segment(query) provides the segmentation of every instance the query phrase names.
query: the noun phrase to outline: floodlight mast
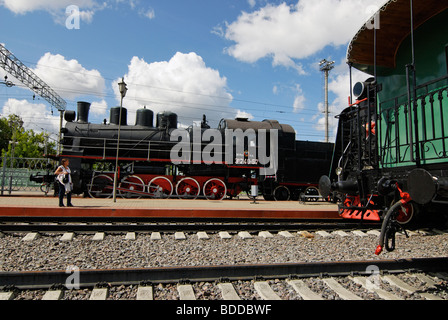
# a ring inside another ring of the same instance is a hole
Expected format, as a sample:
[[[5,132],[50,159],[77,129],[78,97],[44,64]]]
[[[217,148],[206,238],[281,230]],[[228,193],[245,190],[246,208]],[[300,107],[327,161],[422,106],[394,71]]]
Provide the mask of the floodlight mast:
[[[334,67],[335,61],[328,61],[324,59],[319,63],[320,67],[320,71],[324,72],[325,76],[325,112],[324,110],[325,116],[325,142],[329,143],[329,112],[328,91],[328,79],[329,71],[330,71],[335,68]]]
[[[60,122],[58,148],[58,155],[61,151],[61,131],[63,118],[63,114],[66,109],[67,103],[49,86],[30,69],[25,65],[7,49],[0,43],[0,67],[4,69],[8,73],[32,90],[34,92],[49,102],[53,106],[60,111]]]

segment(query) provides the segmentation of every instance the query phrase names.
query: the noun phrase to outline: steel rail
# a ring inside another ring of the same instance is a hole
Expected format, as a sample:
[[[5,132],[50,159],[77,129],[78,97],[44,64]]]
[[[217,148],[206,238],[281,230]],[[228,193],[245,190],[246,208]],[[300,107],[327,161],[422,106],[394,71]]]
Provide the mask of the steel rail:
[[[346,230],[355,229],[363,229],[380,228],[380,223],[362,223],[344,220],[326,221],[305,221],[301,222],[293,221],[267,221],[237,219],[229,220],[230,219],[206,220],[200,219],[196,220],[191,218],[185,219],[117,219],[82,218],[82,219],[67,218],[55,219],[54,217],[42,219],[43,218],[9,217],[9,219],[0,219],[0,232],[101,232],[152,232],[156,231],[161,232],[170,232],[181,231],[188,232],[207,231],[211,232],[218,231],[274,231],[311,230],[329,230],[342,229]]]
[[[92,287],[96,285],[106,283],[112,285],[133,285],[153,283],[178,283],[208,281],[227,281],[282,278],[298,278],[327,276],[372,275],[372,265],[381,273],[426,272],[446,272],[448,268],[448,256],[439,258],[417,258],[413,259],[323,262],[296,263],[278,264],[225,265],[215,266],[195,266],[148,268],[122,269],[90,270],[80,270],[78,276],[80,287]],[[23,272],[0,272],[0,287],[4,289],[14,287],[18,289],[47,289],[53,286],[66,284],[67,279],[72,275],[71,271],[27,271]]]

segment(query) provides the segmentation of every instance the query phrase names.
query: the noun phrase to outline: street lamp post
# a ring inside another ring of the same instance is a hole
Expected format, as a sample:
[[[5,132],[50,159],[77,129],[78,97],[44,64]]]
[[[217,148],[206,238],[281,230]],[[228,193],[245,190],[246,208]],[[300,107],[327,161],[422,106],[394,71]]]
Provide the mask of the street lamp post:
[[[120,112],[119,116],[118,133],[117,141],[116,160],[114,172],[114,179],[113,184],[114,182],[113,191],[113,201],[116,202],[117,177],[118,165],[119,152],[120,136],[121,125],[122,117],[123,99],[126,95],[127,91],[126,83],[124,82],[124,78],[122,78],[122,82],[118,83],[119,89],[119,91],[121,95]]]

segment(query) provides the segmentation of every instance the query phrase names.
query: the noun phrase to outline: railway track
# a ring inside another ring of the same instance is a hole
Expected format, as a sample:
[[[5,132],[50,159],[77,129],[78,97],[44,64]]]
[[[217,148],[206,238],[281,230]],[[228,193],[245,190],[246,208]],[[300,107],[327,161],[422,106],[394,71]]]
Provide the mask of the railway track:
[[[123,300],[152,299],[156,301],[169,300],[177,303],[171,312],[175,313],[181,301],[183,308],[185,299],[208,300],[242,300],[234,306],[247,305],[249,300],[260,306],[271,305],[273,300],[383,300],[404,299],[409,300],[448,299],[445,276],[447,258],[430,259],[378,260],[335,262],[278,263],[283,261],[346,260],[327,256],[334,252],[337,257],[340,245],[351,249],[351,242],[370,251],[369,244],[375,242],[380,224],[338,219],[296,219],[220,218],[163,217],[87,216],[3,216],[0,225],[0,236],[5,235],[1,242],[5,250],[3,270],[42,270],[38,271],[0,272],[0,299],[27,300],[88,300],[92,299]],[[72,263],[86,269],[61,270]],[[96,251],[106,251],[100,258],[94,258]],[[161,241],[153,241],[152,235],[161,236]],[[431,237],[418,236],[418,239],[431,241]],[[353,252],[354,259],[364,259],[355,255],[360,252]],[[296,255],[292,250],[304,250]],[[319,253],[317,247],[326,248]],[[85,248],[86,253],[77,248]],[[29,242],[25,240],[41,239]]]
[[[107,299],[162,300],[170,299],[177,300],[304,300],[448,300],[448,257],[396,260],[380,260],[276,264],[204,266],[188,267],[120,269],[108,270],[73,270],[26,272],[0,272],[1,299],[7,299],[66,300],[103,300]]]
[[[380,223],[360,223],[356,221],[344,220],[333,220],[329,219],[321,220],[280,220],[272,219],[261,221],[257,219],[228,219],[174,218],[131,218],[109,217],[105,218],[97,217],[9,217],[1,217],[0,232],[96,232],[100,231],[113,233],[122,232],[173,232],[181,230],[187,232],[194,232],[203,231],[216,232],[224,230],[233,232],[242,231],[273,231],[273,232],[297,230],[331,230],[342,229],[349,230],[362,228],[363,229],[380,228]]]

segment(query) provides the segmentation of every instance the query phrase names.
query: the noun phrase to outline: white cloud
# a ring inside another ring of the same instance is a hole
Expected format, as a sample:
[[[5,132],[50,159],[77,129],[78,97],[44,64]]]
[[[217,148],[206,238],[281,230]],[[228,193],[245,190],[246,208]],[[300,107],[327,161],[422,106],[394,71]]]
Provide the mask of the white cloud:
[[[236,118],[246,118],[250,120],[254,118],[252,114],[249,113],[244,111],[238,110],[236,116]]]
[[[212,28],[211,33],[216,35],[220,37],[225,37],[225,33],[224,29],[222,25],[216,25],[216,26]]]
[[[91,23],[93,19],[95,12],[94,10],[87,10],[85,11],[80,11],[79,13],[80,17],[80,21],[81,20],[87,23]]]
[[[266,57],[272,58],[273,66],[283,66],[296,69],[301,74],[305,73],[302,67],[296,60],[307,58],[328,46],[336,47],[347,44],[351,38],[367,19],[371,17],[371,11],[366,9],[367,5],[383,5],[387,0],[300,0],[294,5],[288,5],[284,2],[278,5],[269,4],[251,13],[243,12],[234,23],[227,23],[224,33],[227,40],[235,43],[225,50],[230,55],[241,61],[252,63]]]
[[[256,4],[256,0],[248,0],[248,4],[251,5],[249,6],[253,8]]]
[[[51,114],[51,110],[46,104],[40,103],[32,103],[26,100],[19,100],[11,98],[7,100],[2,109],[2,117],[6,117],[11,114],[15,114],[21,117],[24,122],[24,129],[31,129],[38,133],[45,131],[56,134],[59,130],[59,124],[60,120],[59,113]]]
[[[72,12],[66,12],[66,9],[71,6],[75,6],[79,8],[79,19],[85,23],[91,23],[96,12],[103,10],[116,8],[123,3],[129,5],[130,9],[136,11],[140,16],[151,19],[155,18],[155,11],[151,8],[147,8],[146,4],[142,5],[140,0],[32,0],[0,0],[0,6],[3,6],[16,14],[25,14],[37,11],[45,11],[51,14],[55,22],[61,25],[66,25],[66,20],[71,17]]]
[[[141,9],[140,11],[139,9],[139,14],[142,16],[147,18],[151,20],[155,18],[155,13],[154,9]]]
[[[44,81],[60,95],[65,99],[74,99],[77,97],[89,95],[101,96],[103,94],[105,87],[105,81],[101,75],[100,72],[94,69],[88,70],[81,65],[77,60],[67,60],[61,54],[54,55],[50,53],[46,53],[38,62],[36,67],[33,71]]]
[[[75,6],[79,8],[78,12],[80,21],[87,23],[91,23],[94,15],[96,11],[103,9],[107,6],[105,2],[101,4],[94,0],[36,0],[32,1],[28,0],[1,0],[0,4],[16,14],[25,14],[36,11],[45,11],[51,14],[55,22],[65,26],[65,21],[70,17],[71,12],[67,13],[66,10],[69,6]]]
[[[51,13],[63,10],[67,7],[71,5],[75,5],[81,8],[91,8],[95,6],[95,0],[32,0],[34,1],[26,0],[3,0],[2,5],[13,12],[17,14],[23,14],[34,11],[40,10],[47,11]]]
[[[206,114],[209,123],[212,127],[216,127],[220,119],[234,117],[238,111],[230,107],[233,98],[227,88],[227,79],[221,76],[218,71],[207,67],[202,58],[193,52],[186,54],[178,52],[168,61],[155,62],[149,63],[138,57],[133,57],[128,67],[128,71],[124,78],[129,89],[122,105],[128,109],[128,122],[132,123],[135,118],[135,111],[145,105],[156,114],[163,111],[170,111],[178,114],[178,121],[185,125],[190,125],[195,121],[202,119],[202,115]],[[117,83],[121,81],[121,77],[112,84],[117,100],[121,101]]]
[[[294,62],[294,60],[286,55],[284,54],[277,54],[273,56],[273,60],[272,64],[274,67],[279,66],[283,66],[287,68],[291,68],[296,70],[297,71],[299,75],[306,75],[307,73],[303,68],[302,64],[300,63]]]
[[[305,105],[306,99],[301,88],[299,84],[297,84],[295,89],[296,93],[296,94],[293,105],[293,111],[294,113],[298,113],[299,112],[305,108]]]
[[[104,99],[98,102],[92,102],[91,105],[90,109],[90,113],[97,116],[103,116],[107,114],[107,111],[108,107],[107,103]]]

